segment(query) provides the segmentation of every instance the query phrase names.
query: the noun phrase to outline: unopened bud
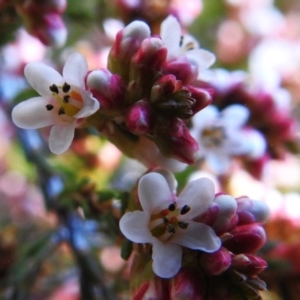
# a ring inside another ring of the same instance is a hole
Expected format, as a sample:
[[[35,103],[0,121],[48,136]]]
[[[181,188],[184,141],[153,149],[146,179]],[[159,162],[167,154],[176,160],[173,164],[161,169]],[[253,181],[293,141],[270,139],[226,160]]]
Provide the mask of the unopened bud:
[[[239,217],[239,225],[247,224],[256,223],[256,222],[261,223],[265,222],[268,218],[270,214],[270,209],[268,205],[262,201],[250,199],[247,197],[241,197],[237,199],[237,213]]]
[[[133,133],[138,135],[143,134],[149,134],[153,128],[154,120],[153,112],[151,108],[146,101],[140,101],[136,103],[128,110],[128,111],[126,115],[126,120],[125,118],[126,125],[129,131]]]
[[[267,266],[267,265],[266,261],[259,257],[249,254],[237,254],[239,255],[235,255],[232,259],[231,268],[248,276],[255,276],[262,272]]]
[[[108,62],[108,68],[114,73],[122,74],[122,78],[125,79],[128,75],[128,69],[129,63],[133,55],[137,50],[144,39],[150,37],[150,29],[148,25],[144,22],[140,21],[134,21],[125,27],[123,30],[119,31],[116,37],[116,40],[110,52]]]
[[[235,227],[223,241],[223,246],[227,248],[230,251],[236,254],[245,253],[254,253],[263,246],[266,240],[266,236],[265,231],[261,225],[255,224],[251,224],[245,225]]]
[[[89,73],[87,77],[87,85],[88,89],[92,92],[93,96],[98,99],[102,106],[109,108],[121,108],[121,103],[125,94],[125,86],[120,76],[112,73],[106,69],[98,69],[100,70],[95,70]]]
[[[231,264],[231,254],[226,248],[222,247],[219,250],[213,253],[202,253],[201,255],[200,262],[201,266],[205,272],[209,275],[217,275],[221,274],[228,269]]]
[[[154,299],[167,299],[178,300],[187,299],[200,300],[204,299],[206,292],[206,286],[205,281],[202,274],[192,269],[186,268],[182,268],[175,277],[171,280],[170,287],[170,294],[168,298],[151,298]]]
[[[212,225],[212,228],[219,234],[223,233],[229,230],[234,224],[231,222],[236,219],[234,219],[236,213],[237,205],[236,199],[228,195],[218,195],[220,196],[216,196],[213,202],[217,204],[219,208],[219,212],[216,219]]]
[[[182,81],[183,84],[190,84],[194,82],[197,78],[198,74],[198,68],[190,63],[184,56],[180,58],[168,61],[165,65],[163,69],[164,73],[168,74],[172,74],[176,76],[177,79]]]
[[[192,98],[195,99],[195,103],[193,106],[193,114],[195,114],[202,109],[211,104],[212,100],[212,96],[211,95],[207,90],[200,88],[198,88],[194,86],[188,85],[186,87],[190,93]]]

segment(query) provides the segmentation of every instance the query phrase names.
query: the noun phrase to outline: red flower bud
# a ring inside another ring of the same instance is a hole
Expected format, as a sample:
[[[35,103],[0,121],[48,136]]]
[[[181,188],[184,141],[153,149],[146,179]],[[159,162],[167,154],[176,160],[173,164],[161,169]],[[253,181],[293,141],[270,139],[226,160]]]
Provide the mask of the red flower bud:
[[[201,267],[202,267],[205,272],[209,275],[218,275],[222,273],[228,269],[231,264],[231,254],[226,248],[222,247],[219,250],[213,253],[202,253],[200,260]]]
[[[228,235],[228,237],[224,237],[223,242],[223,246],[227,248],[230,251],[236,254],[245,253],[254,253],[263,246],[266,240],[266,236],[265,231],[263,227],[257,224],[250,224],[248,225],[244,225],[235,227]]]
[[[232,259],[231,268],[239,272],[247,275],[248,276],[255,276],[262,272],[267,266],[267,262],[261,258],[258,257],[250,254],[237,254],[239,255],[235,255]]]
[[[130,108],[126,114],[126,117],[125,122],[128,129],[131,132],[138,135],[143,134],[150,134],[153,128],[154,122],[154,117],[153,112],[151,108],[147,102],[143,101],[139,101],[132,106]]]

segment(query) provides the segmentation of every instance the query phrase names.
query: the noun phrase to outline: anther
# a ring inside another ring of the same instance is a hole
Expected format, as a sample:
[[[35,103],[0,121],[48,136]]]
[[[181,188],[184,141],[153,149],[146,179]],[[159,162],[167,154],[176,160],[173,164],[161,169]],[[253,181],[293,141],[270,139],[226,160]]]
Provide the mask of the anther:
[[[189,223],[183,222],[178,222],[178,226],[182,229],[186,229],[188,227]]]
[[[58,115],[66,114],[65,113],[65,109],[62,107],[60,107],[58,111]]]
[[[190,211],[191,208],[187,205],[184,205],[181,210],[180,213],[182,215],[183,215]]]
[[[174,211],[176,208],[176,203],[171,203],[173,204],[170,204],[168,208],[170,211]]]
[[[167,224],[166,231],[169,233],[173,233],[174,234],[175,233],[175,229],[174,225],[170,224],[168,226]]]
[[[184,37],[182,36],[181,35],[180,40],[179,46],[181,47],[182,46]]]
[[[69,92],[69,91],[71,87],[70,85],[65,82],[62,87],[63,92],[65,93]]]
[[[50,111],[55,107],[53,105],[49,104],[47,106],[46,104],[46,108],[49,112]]]
[[[165,215],[163,218],[163,222],[166,223],[170,222],[169,221],[169,217],[168,219]]]
[[[69,95],[65,95],[63,98],[64,102],[66,103],[70,102],[69,101],[70,96]]]
[[[54,84],[50,86],[49,87],[50,91],[57,94],[59,93],[58,87]]]

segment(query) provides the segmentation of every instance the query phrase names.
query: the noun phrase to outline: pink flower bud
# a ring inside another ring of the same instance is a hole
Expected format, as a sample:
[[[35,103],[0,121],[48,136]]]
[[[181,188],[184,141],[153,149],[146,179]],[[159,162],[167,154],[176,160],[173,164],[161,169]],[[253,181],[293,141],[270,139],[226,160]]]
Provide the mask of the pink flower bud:
[[[189,90],[190,94],[191,92],[191,96],[194,100],[195,98],[195,103],[193,106],[192,111],[193,109],[193,114],[195,114],[202,109],[209,105],[212,101],[212,97],[210,93],[206,90],[201,88],[198,88],[194,86],[189,85],[185,87]]]
[[[212,225],[212,228],[219,234],[223,233],[229,230],[232,226],[236,225],[237,221],[237,218],[235,217],[237,206],[237,204],[236,199],[228,195],[219,195],[215,197],[214,202],[218,205],[219,209],[219,211],[216,219]]]
[[[32,32],[37,37],[46,45],[51,45],[57,47],[63,46],[65,44],[67,36],[67,30],[62,19],[60,15],[55,13],[50,13],[43,16],[42,23],[38,25],[40,26],[34,28]]]
[[[239,225],[249,224],[257,222],[261,223],[265,222],[268,218],[270,214],[270,209],[267,204],[262,201],[254,200],[250,199],[247,197],[241,197],[237,199],[237,203],[238,207],[237,209],[237,213],[239,217]]]
[[[115,42],[109,54],[108,67],[111,71],[115,73],[122,74],[122,78],[124,79],[128,77],[128,69],[129,63],[133,55],[137,50],[144,39],[150,37],[150,29],[148,25],[144,22],[140,21],[134,21],[128,25],[122,30],[118,32]]]
[[[267,266],[267,265],[266,261],[261,258],[258,257],[250,254],[240,254],[233,256],[231,266],[231,268],[235,270],[248,276],[255,276],[262,272]]]
[[[201,255],[200,262],[201,266],[205,272],[209,275],[217,275],[221,274],[228,269],[231,264],[231,254],[226,248],[222,247],[219,250],[213,253],[202,253]]]
[[[177,122],[179,129],[175,129],[175,126],[170,126],[170,130],[165,132],[157,137],[157,139],[155,139],[156,143],[164,155],[169,156],[176,158],[180,161],[189,164],[193,164],[198,156],[199,145],[198,144],[191,135],[187,127],[180,122]]]
[[[171,280],[170,289],[170,294],[168,298],[163,298],[165,299],[180,300],[184,299],[203,300],[205,296],[206,290],[205,279],[204,281],[203,274],[195,270],[186,268],[182,268],[176,276]]]
[[[263,246],[266,240],[266,236],[265,231],[263,227],[257,224],[250,224],[248,225],[244,225],[235,227],[230,233],[228,237],[224,238],[223,242],[223,246],[227,248],[230,251],[236,254],[245,253],[254,253]]]
[[[153,103],[158,101],[162,101],[166,96],[169,96],[176,91],[182,88],[182,82],[178,80],[177,80],[175,76],[171,74],[167,74],[169,75],[164,75],[157,80],[154,84],[152,88],[150,98],[150,102]]]
[[[134,55],[131,62],[131,65],[136,65],[140,67],[143,66],[143,67],[148,69],[148,71],[151,70],[156,70],[160,68],[165,61],[167,56],[167,50],[160,38],[152,37],[148,37],[150,38],[146,38],[142,41],[140,46]]]
[[[94,97],[97,98],[103,107],[108,108],[121,109],[124,104],[125,86],[122,79],[119,75],[113,74],[106,69],[101,69],[92,71],[88,74],[86,82],[88,89],[92,92]]]
[[[154,122],[154,115],[152,110],[148,103],[144,101],[139,101],[129,108],[126,114],[126,120],[125,118],[126,125],[129,131],[133,133],[138,135],[143,134],[150,134],[153,128]]]
[[[171,74],[175,75],[177,79],[182,81],[183,84],[188,84],[192,83],[197,79],[198,73],[198,67],[197,67],[192,64],[184,57],[180,57],[180,58],[168,61],[167,61],[165,65],[164,64],[163,72],[167,74]]]

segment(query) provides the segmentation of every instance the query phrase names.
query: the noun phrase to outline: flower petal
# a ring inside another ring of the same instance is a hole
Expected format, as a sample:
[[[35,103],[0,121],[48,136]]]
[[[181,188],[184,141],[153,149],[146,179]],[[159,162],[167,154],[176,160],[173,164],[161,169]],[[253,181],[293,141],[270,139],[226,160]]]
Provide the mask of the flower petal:
[[[178,220],[189,220],[205,212],[210,205],[214,198],[215,194],[215,189],[212,180],[205,178],[200,178],[189,182],[185,188],[181,193],[177,201],[177,206],[180,207],[187,205],[191,208],[186,214],[178,216]]]
[[[169,16],[162,22],[160,32],[161,37],[166,46],[168,50],[168,59],[175,57],[177,57],[179,54],[181,35],[181,28],[179,23],[174,16]]]
[[[221,115],[222,120],[226,125],[226,127],[237,128],[238,128],[244,125],[248,119],[250,114],[249,110],[244,106],[239,104],[233,104],[222,110]]]
[[[206,69],[210,67],[216,60],[216,58],[214,54],[206,50],[200,49],[194,49],[189,51],[188,52],[187,50],[186,55],[188,59],[191,63],[195,63],[198,67],[200,69]]]
[[[132,212],[128,212],[124,214],[120,220],[119,225],[121,231],[125,237],[133,242],[138,243],[152,243],[153,237],[148,227],[149,219],[150,219],[150,215],[143,211],[136,211]]]
[[[98,101],[92,96],[91,92],[85,90],[81,90],[81,94],[83,101],[83,106],[81,110],[76,114],[75,113],[74,118],[84,118],[89,116],[96,112],[99,109],[100,105],[99,101]]]
[[[154,239],[153,242],[152,258],[153,260],[153,272],[160,277],[164,278],[168,278],[172,277],[177,274],[181,266],[182,256],[182,250],[180,246],[176,244],[170,243],[163,243],[156,239]]]
[[[50,102],[48,100],[42,97],[35,97],[28,100],[24,101],[20,103],[13,109],[12,114],[12,119],[15,125],[21,128],[28,129],[35,129],[53,125],[54,123],[51,112],[46,109],[46,105]]]
[[[56,125],[51,128],[49,139],[49,147],[51,152],[55,154],[60,154],[66,151],[70,146],[74,137],[75,128],[76,126],[76,122],[73,122],[67,125]]]
[[[205,224],[196,222],[190,221],[186,229],[176,228],[176,233],[169,242],[174,243],[184,246],[188,248],[193,249],[201,250],[207,252],[213,252],[219,249],[221,245],[221,241],[219,237],[218,237],[213,229]]]
[[[229,169],[231,164],[231,160],[228,151],[223,149],[224,148],[220,148],[218,149],[209,149],[205,155],[205,159],[207,163],[213,172],[217,175],[222,175],[227,173]]]
[[[246,135],[245,136],[247,139],[249,150],[250,151],[246,154],[252,159],[256,159],[259,158],[263,156],[266,150],[267,146],[266,141],[264,137],[260,132],[256,130],[247,129],[241,132]]]
[[[50,86],[54,84],[58,85],[62,85],[64,82],[63,78],[56,70],[49,66],[43,63],[35,62],[31,62],[26,65],[24,71],[25,76],[29,83],[41,96],[48,97],[52,95],[52,93],[49,88]]]
[[[76,86],[82,89],[85,89],[85,86],[84,79],[87,73],[88,69],[88,65],[86,60],[84,56],[79,53],[75,52],[75,53],[71,54],[67,60],[64,66],[63,71],[63,75],[64,79],[68,84]]]
[[[144,211],[151,213],[155,210],[161,208],[167,208],[172,201],[171,193],[170,188],[165,178],[160,174],[153,172],[154,173],[149,173],[145,175],[140,179],[138,187],[138,194],[141,205]]]
[[[203,128],[215,125],[218,119],[219,113],[217,107],[213,105],[209,105],[200,111],[194,116],[192,120],[195,133],[195,135],[197,135],[196,139],[199,140],[199,135],[203,129]]]

